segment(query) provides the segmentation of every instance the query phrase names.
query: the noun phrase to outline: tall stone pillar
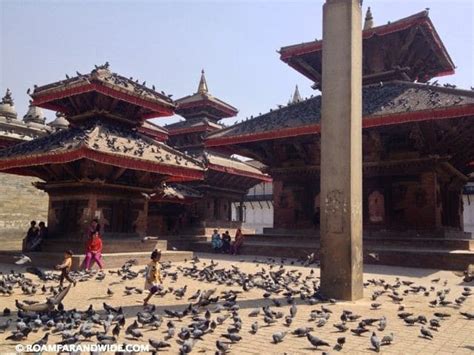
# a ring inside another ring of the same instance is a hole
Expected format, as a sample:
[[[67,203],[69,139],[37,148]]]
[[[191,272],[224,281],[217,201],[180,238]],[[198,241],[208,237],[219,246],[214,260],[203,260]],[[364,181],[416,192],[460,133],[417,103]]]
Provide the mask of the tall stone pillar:
[[[324,295],[338,299],[349,300],[356,300],[363,297],[363,260],[362,237],[362,46],[361,11],[359,0],[326,0],[323,10],[323,48],[322,73],[321,190],[321,289]]]

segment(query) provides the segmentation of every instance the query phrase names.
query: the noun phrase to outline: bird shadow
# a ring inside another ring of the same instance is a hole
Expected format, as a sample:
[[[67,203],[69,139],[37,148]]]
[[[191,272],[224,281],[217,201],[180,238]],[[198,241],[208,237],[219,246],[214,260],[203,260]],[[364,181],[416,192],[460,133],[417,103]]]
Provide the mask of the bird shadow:
[[[100,296],[98,297],[93,297],[88,299],[89,301],[92,300],[102,300],[111,299],[111,297],[107,296]]]
[[[474,346],[472,345],[466,345],[464,346],[463,347],[463,348],[473,351],[474,351]]]
[[[418,339],[419,338],[426,340],[430,340],[431,342],[432,339],[428,337],[423,337],[425,336],[418,335]]]

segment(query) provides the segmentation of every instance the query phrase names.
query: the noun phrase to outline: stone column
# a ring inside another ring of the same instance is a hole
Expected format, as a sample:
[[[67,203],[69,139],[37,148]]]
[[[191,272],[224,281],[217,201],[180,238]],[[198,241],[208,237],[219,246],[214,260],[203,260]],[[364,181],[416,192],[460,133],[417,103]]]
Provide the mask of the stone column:
[[[362,206],[362,46],[361,11],[359,0],[327,0],[323,8],[323,44],[322,79],[321,183],[321,290],[324,295],[338,299],[349,300],[357,300],[363,296]]]

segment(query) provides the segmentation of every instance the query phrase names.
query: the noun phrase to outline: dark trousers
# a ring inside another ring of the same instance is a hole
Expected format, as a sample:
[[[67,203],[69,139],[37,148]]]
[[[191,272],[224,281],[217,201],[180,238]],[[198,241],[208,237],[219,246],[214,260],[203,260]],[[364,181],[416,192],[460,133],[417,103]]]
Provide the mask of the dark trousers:
[[[60,281],[60,285],[62,285],[64,280],[65,279],[71,283],[74,283],[74,281],[69,275],[69,270],[63,269],[61,270]]]

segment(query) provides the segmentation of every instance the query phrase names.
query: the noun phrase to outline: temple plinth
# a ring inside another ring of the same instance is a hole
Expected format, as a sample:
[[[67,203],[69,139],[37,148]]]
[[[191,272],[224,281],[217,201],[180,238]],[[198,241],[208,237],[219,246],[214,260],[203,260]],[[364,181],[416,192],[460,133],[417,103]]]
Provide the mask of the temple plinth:
[[[328,0],[323,7],[323,51],[321,149],[321,291],[328,297],[347,300],[356,300],[363,297],[362,209],[362,55],[361,10],[358,0]]]

